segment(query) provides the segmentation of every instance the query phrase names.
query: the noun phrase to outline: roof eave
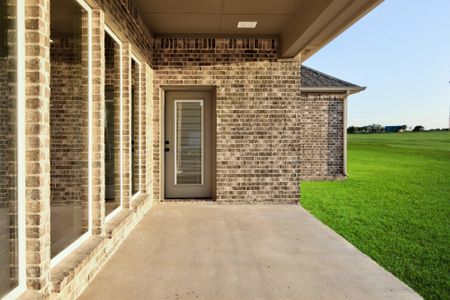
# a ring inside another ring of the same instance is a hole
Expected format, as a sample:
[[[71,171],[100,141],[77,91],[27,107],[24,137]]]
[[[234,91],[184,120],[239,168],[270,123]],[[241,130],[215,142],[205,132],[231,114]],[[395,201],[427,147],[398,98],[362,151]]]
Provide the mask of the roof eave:
[[[283,33],[282,38],[287,39],[290,43],[282,41],[281,55],[285,57],[289,57],[296,53],[300,53],[301,61],[305,61],[335,38],[385,0],[356,0],[354,1],[330,1],[329,4],[314,21],[305,32],[297,35],[295,41],[288,39],[287,32]],[[291,31],[297,27],[291,25]]]
[[[366,89],[366,87],[354,86],[356,87],[303,87],[299,90],[303,93],[334,93],[332,92],[341,93],[346,93],[349,95],[357,93],[362,91]]]

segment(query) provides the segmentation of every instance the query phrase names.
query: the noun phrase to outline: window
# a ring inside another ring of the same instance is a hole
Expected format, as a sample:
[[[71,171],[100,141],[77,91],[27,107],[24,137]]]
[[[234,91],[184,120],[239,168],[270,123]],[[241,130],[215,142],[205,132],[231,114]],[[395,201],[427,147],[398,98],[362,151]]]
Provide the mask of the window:
[[[0,135],[0,298],[4,297],[15,298],[25,290],[26,283],[25,246],[25,171],[25,113],[24,90],[25,79],[24,66],[24,0],[2,1],[0,5]]]
[[[91,194],[90,190],[91,136],[91,70],[91,10],[84,2],[72,0],[50,1],[50,13],[51,17],[50,34],[51,38],[50,51],[50,149],[51,185],[50,193],[51,205],[51,266],[55,265],[90,235],[91,230],[90,203]]]
[[[134,196],[138,194],[141,189],[141,115],[141,75],[140,77],[141,69],[141,63],[132,55],[131,62],[131,71],[130,84],[131,88],[130,103],[131,147],[131,194]]]
[[[122,46],[116,35],[108,28],[106,28],[105,37],[105,121],[104,125],[105,161],[105,208],[106,222],[110,219],[121,209],[122,199],[122,180],[121,176],[122,172],[122,164],[121,160],[122,150],[122,71]]]

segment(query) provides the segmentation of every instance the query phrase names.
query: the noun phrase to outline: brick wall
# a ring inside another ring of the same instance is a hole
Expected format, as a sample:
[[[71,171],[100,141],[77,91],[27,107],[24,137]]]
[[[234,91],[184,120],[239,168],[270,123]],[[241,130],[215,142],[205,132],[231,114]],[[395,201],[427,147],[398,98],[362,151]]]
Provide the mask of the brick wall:
[[[278,41],[273,39],[188,39],[156,38],[154,45],[154,106],[161,106],[161,86],[203,85],[215,87],[217,128],[216,139],[216,199],[220,203],[298,203],[299,197],[298,183],[300,170],[299,152],[302,139],[301,134],[300,67],[298,61],[277,61]],[[158,113],[154,112],[154,127],[159,126]],[[154,152],[159,151],[159,140],[154,138]]]
[[[301,156],[302,167],[301,170],[301,180],[318,180],[331,179],[344,176],[344,119],[344,103],[345,93],[338,94],[322,93],[306,93],[302,95],[302,101],[303,107],[301,117],[304,123],[302,139]]]
[[[138,52],[145,58],[146,62],[151,65],[152,55],[152,36],[136,8],[132,0],[86,0],[94,8],[100,9],[104,12],[106,24],[116,30],[117,30],[117,34],[125,40],[130,41]]]
[[[278,57],[278,40],[274,39],[234,38],[230,39],[226,38],[155,38],[153,48],[154,48],[153,55],[154,65],[159,68],[164,66],[171,67],[210,66],[220,64],[229,64],[245,62],[270,61],[275,62]]]

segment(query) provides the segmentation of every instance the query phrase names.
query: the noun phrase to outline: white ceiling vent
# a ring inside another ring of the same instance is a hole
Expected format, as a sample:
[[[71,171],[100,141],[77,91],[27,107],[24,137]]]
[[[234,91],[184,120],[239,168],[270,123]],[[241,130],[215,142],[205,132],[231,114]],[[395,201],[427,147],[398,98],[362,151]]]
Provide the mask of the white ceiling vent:
[[[238,28],[255,28],[257,24],[257,21],[239,21],[237,27]]]

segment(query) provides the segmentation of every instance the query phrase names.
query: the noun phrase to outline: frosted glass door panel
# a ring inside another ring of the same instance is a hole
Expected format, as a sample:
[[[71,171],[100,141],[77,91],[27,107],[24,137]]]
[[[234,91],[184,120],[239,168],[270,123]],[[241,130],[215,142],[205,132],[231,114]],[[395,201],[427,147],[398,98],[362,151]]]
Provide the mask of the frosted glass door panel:
[[[179,100],[175,102],[175,117],[176,127],[175,136],[176,146],[175,177],[175,184],[203,184],[203,134],[202,130],[203,108],[203,101]]]

